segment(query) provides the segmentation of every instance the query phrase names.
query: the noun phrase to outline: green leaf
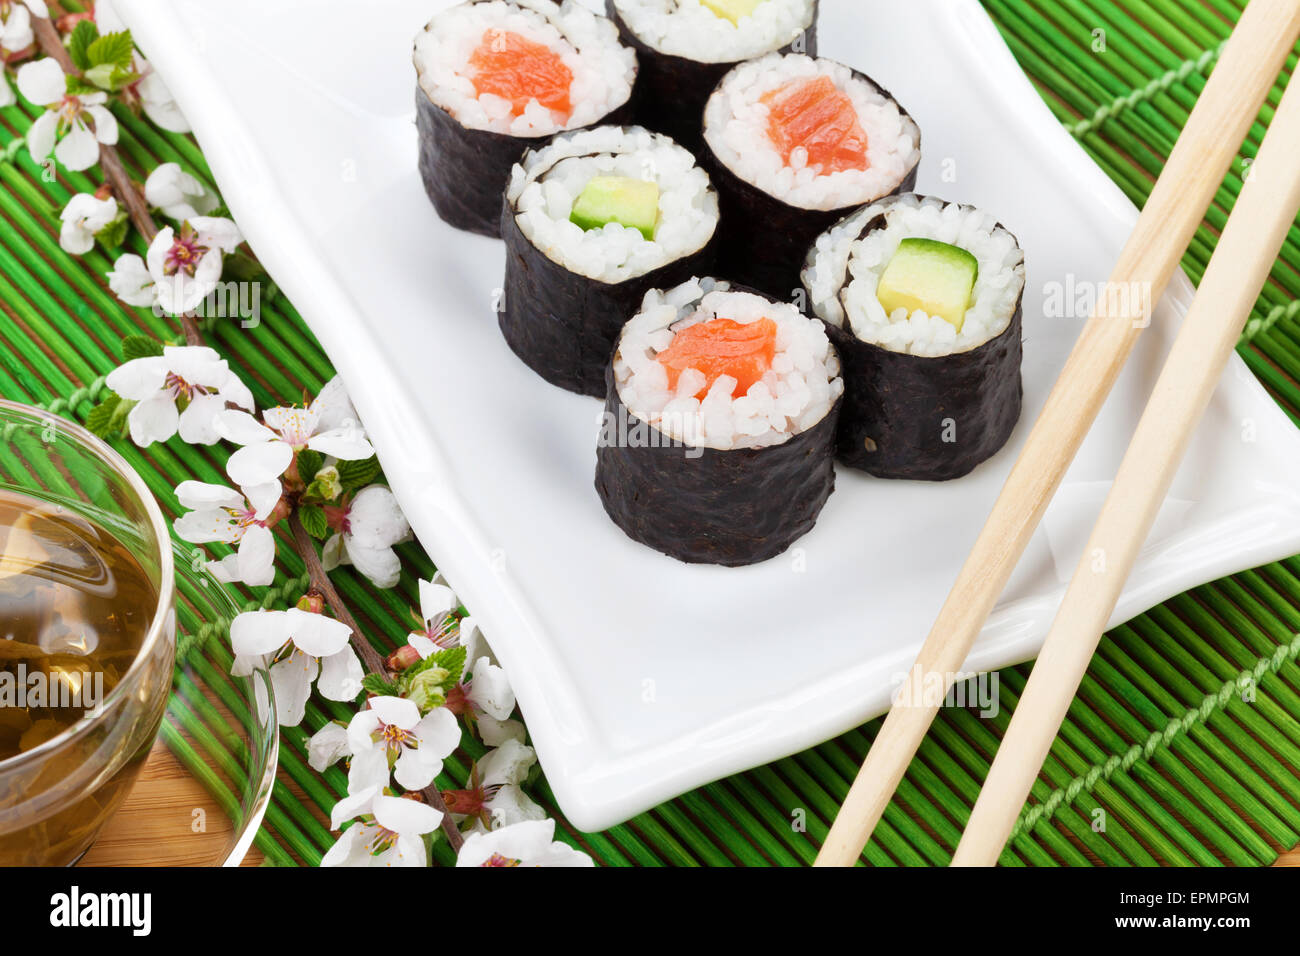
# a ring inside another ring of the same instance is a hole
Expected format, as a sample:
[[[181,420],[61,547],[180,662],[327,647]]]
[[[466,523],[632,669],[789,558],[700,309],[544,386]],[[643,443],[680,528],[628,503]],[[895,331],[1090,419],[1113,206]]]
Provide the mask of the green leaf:
[[[298,452],[297,460],[299,476],[304,483],[311,483],[315,475],[323,466],[324,460],[321,454],[309,448],[305,448]]]
[[[375,481],[382,473],[377,457],[373,456],[368,459],[357,461],[340,461],[337,466],[340,478],[346,492],[356,490]]]
[[[68,50],[73,63],[80,69],[86,69],[90,64],[88,49],[99,37],[97,25],[90,20],[80,20],[68,39]]]
[[[164,352],[164,344],[150,337],[142,335],[128,335],[121,340],[121,352],[125,361],[139,358],[161,356]]]
[[[364,676],[362,682],[363,688],[369,693],[382,696],[396,696],[398,692],[397,686],[386,680],[380,675],[371,673]]]
[[[319,541],[328,537],[330,531],[326,517],[322,509],[313,505],[306,505],[298,508],[298,516],[308,534]]]
[[[95,234],[97,240],[107,249],[111,251],[120,247],[125,240],[129,226],[129,219],[127,215],[121,214]]]
[[[132,63],[134,44],[129,30],[106,34],[99,37],[89,44],[85,51],[87,63],[83,69],[105,66],[114,66],[129,70]]]
[[[459,682],[464,670],[466,659],[466,648],[462,645],[457,645],[450,648],[440,650],[402,672],[399,681],[403,687],[407,687],[420,674],[433,668],[442,668],[449,674],[443,683],[444,688],[449,689]]]
[[[112,425],[116,410],[121,400],[117,393],[110,393],[104,400],[90,410],[85,421],[86,428],[99,437],[104,438],[109,437],[113,429]]]

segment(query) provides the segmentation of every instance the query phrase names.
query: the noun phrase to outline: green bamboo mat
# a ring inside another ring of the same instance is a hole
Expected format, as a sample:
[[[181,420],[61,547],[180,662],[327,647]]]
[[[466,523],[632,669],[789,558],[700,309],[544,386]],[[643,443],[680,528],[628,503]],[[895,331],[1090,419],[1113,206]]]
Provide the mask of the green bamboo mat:
[[[1300,566],[1298,557],[1197,588],[1115,630],[1104,640],[1036,786],[1023,825],[1002,857],[1004,865],[1268,864],[1300,838]],[[1133,201],[1141,205],[1245,0],[984,0],[1005,39],[1056,115]],[[111,263],[99,249],[77,260],[60,252],[56,216],[73,192],[92,191],[99,181],[64,171],[51,183],[16,144],[35,114],[20,106],[0,111],[0,394],[82,420],[99,395],[123,335],[140,332],[170,338],[176,331],[148,311],[125,308],[107,291],[102,276]],[[561,820],[560,835],[606,865],[800,865],[810,863],[879,723],[874,721],[817,748],[699,789],[601,834],[578,833]],[[942,712],[863,857],[874,866],[946,864],[1028,673],[1024,665],[1000,672],[1001,715],[988,721],[961,707]],[[316,698],[302,727],[283,731],[280,778],[257,845],[271,863],[316,864],[332,839],[324,820],[345,785],[340,769],[318,776],[305,765],[307,735],[347,709]],[[217,345],[245,375],[260,406],[297,400],[332,376],[328,360],[288,301],[275,299],[255,331],[219,324],[211,329]],[[1239,351],[1281,405],[1300,425],[1300,231],[1295,231],[1277,263]],[[335,573],[340,590],[376,646],[386,649],[405,639],[419,577],[433,573],[429,558],[411,544],[401,549],[405,572],[396,590],[375,592],[347,569]],[[171,443],[142,452],[125,442],[118,445],[172,514],[177,510],[172,488],[184,478],[223,482],[225,451]],[[121,111],[123,160],[137,180],[167,159],[212,182],[202,155],[190,138],[165,133]],[[1199,280],[1281,91],[1275,88],[1183,264]],[[281,547],[281,578],[255,596],[265,606],[283,607],[303,593],[304,569]],[[453,756],[439,784],[462,787],[475,748]],[[220,640],[192,650],[212,668],[229,664]],[[537,780],[533,795],[558,816],[544,779]]]

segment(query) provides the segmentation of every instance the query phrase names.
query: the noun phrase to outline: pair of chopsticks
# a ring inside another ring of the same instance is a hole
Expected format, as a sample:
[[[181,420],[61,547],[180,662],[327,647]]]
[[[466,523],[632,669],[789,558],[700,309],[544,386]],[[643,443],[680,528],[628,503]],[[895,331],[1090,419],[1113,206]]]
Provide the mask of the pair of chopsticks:
[[[1088,320],[859,773],[817,859],[817,865],[852,865],[858,858],[942,703],[932,693],[916,700],[914,690],[949,683],[958,672],[1082,442],[1184,253],[1300,32],[1300,0],[1251,0],[1223,51],[1110,277],[1110,289],[1145,284],[1150,296],[1098,296],[1099,308]],[[954,865],[993,865],[1000,853],[1078,687],[1179,464],[1300,205],[1300,91],[1288,86],[1142,418],[1011,722],[954,858]],[[1106,558],[1095,573],[1092,556],[1099,547]]]

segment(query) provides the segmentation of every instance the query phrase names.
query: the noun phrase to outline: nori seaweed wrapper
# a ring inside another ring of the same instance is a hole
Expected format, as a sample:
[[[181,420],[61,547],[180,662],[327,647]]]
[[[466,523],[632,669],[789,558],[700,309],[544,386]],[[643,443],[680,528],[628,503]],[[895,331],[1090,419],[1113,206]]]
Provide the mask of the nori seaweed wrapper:
[[[741,61],[704,62],[660,52],[642,41],[630,30],[618,12],[613,0],[606,0],[606,14],[618,27],[622,42],[636,50],[640,69],[632,98],[634,119],[637,124],[667,135],[698,154],[703,146],[702,126],[705,103],[722,77]],[[812,19],[808,28],[791,43],[773,52],[817,55],[817,33],[818,3],[814,2]]]
[[[819,423],[776,446],[724,450],[686,446],[636,417],[620,400],[612,362],[606,367],[606,400],[601,438],[598,443],[595,487],[609,517],[631,538],[683,562],[739,567],[776,557],[812,528],[835,486],[835,436],[844,396],[837,399]],[[757,292],[731,283],[731,292]]]
[[[503,196],[512,168],[527,149],[544,147],[556,134],[534,137],[518,137],[464,126],[444,109],[433,102],[416,79],[416,119],[419,147],[419,170],[425,190],[439,217],[452,227],[499,239]],[[631,120],[633,108],[630,98],[590,126],[610,124],[621,125]]]
[[[513,204],[506,202],[500,212],[500,232],[506,246],[504,293],[499,306],[498,323],[509,347],[529,367],[549,383],[580,394],[603,398],[606,394],[605,375],[619,334],[628,320],[639,311],[644,295],[653,288],[671,288],[699,275],[712,274],[718,243],[718,229],[701,249],[640,276],[612,284],[575,273],[550,258],[520,231]]]
[[[854,209],[870,203],[858,203],[832,210],[812,210],[790,205],[740,177],[724,164],[705,143],[699,155],[719,194],[722,221],[719,272],[728,278],[786,300],[802,293],[800,273],[808,250],[819,236]],[[919,161],[893,190],[868,201],[874,202],[887,196],[913,191],[919,167]],[[867,81],[898,106],[904,116],[910,116],[888,91],[860,72],[853,69],[854,76]]]
[[[1023,288],[1009,325],[1002,333],[971,350],[933,357],[895,352],[856,337],[846,312],[843,328],[826,321],[827,331],[841,359],[845,390],[837,438],[838,458],[846,464],[882,478],[941,481],[962,477],[1003,448],[1020,417],[1023,395],[1021,373],[1023,305]],[[883,215],[863,224],[859,237],[872,231],[883,219]]]

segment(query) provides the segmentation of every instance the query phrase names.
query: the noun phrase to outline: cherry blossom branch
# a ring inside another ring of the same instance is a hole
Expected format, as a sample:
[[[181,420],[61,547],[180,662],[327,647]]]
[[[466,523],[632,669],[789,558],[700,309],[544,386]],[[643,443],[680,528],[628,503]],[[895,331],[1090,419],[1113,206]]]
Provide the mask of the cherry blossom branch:
[[[132,223],[147,242],[151,242],[159,231],[150,213],[147,202],[128,174],[115,147],[100,142],[99,147],[101,164],[106,179],[115,194],[125,207]],[[81,75],[64,45],[58,31],[51,19],[32,17],[33,30],[39,46],[44,53],[57,61],[66,74],[77,76]]]
[[[296,551],[307,568],[312,589],[319,594],[337,619],[351,630],[353,645],[368,672],[390,680],[392,674],[384,659],[365,638],[358,624],[338,593],[322,564],[313,542],[295,510],[290,512],[288,520]],[[115,146],[99,143],[100,163],[108,186],[125,207],[133,225],[147,243],[151,243],[159,232],[146,199],[129,176]],[[80,77],[81,73],[63,44],[60,33],[50,18],[33,18],[33,28],[40,50],[60,64],[65,74]],[[418,792],[419,798],[441,814],[441,826],[453,851],[459,853],[464,840],[435,783]],[[186,345],[203,346],[205,339],[192,311],[178,315]]]
[[[317,554],[314,543],[295,510],[287,518],[296,549],[306,566],[311,587],[318,592],[337,618],[352,630],[353,636],[352,644],[362,659],[367,671],[387,679],[392,675],[383,658],[364,637],[359,626],[334,587]],[[458,853],[464,839],[451,816],[435,783],[418,792],[424,801],[442,814],[441,826],[452,849]]]

